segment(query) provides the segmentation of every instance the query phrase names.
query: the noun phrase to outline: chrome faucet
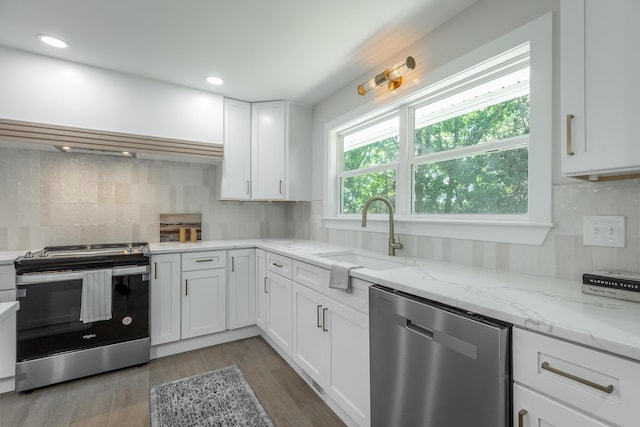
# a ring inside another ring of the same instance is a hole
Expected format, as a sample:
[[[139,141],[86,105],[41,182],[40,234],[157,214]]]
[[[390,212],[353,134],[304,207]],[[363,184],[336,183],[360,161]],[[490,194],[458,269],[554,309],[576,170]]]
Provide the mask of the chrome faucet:
[[[388,251],[388,256],[395,256],[395,249],[403,249],[403,244],[395,241],[394,226],[393,208],[390,201],[383,197],[375,196],[368,199],[365,203],[363,208],[362,219],[362,227],[366,227],[367,219],[367,212],[371,204],[375,201],[381,201],[386,204],[389,214],[389,228]]]

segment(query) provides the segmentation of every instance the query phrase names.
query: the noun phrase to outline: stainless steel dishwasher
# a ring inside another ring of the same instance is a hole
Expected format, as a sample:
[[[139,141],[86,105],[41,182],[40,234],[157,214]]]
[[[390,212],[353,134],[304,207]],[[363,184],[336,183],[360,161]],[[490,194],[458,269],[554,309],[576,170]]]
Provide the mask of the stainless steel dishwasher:
[[[370,287],[370,335],[371,427],[506,427],[510,425],[510,340],[511,325],[463,311],[425,299],[380,286]]]

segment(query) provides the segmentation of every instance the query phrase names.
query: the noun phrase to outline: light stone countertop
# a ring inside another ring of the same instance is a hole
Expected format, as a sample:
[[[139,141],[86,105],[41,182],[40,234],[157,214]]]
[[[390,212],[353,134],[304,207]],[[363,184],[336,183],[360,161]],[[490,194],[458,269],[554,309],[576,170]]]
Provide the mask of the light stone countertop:
[[[582,294],[580,282],[480,268],[417,258],[405,258],[406,264],[399,264],[397,268],[378,271],[362,268],[352,270],[352,276],[357,278],[511,323],[519,327],[546,334],[640,361],[640,303]],[[315,254],[321,253],[347,251],[351,248],[304,240],[268,239],[234,240],[204,241],[182,244],[177,242],[155,243],[150,244],[152,254],[214,250],[225,250],[257,247],[321,267],[329,269],[334,262]],[[7,264],[24,252],[0,253],[0,263],[7,258]],[[373,253],[378,257],[383,256],[383,250]]]

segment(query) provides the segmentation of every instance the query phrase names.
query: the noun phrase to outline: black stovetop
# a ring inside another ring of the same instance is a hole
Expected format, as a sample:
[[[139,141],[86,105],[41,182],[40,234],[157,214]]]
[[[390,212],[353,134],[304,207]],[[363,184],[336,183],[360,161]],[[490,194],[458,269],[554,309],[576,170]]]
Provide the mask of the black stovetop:
[[[16,274],[40,272],[63,271],[102,268],[129,265],[149,265],[149,247],[147,242],[134,242],[132,243],[120,243],[62,246],[51,246],[35,252],[28,252],[14,261]]]

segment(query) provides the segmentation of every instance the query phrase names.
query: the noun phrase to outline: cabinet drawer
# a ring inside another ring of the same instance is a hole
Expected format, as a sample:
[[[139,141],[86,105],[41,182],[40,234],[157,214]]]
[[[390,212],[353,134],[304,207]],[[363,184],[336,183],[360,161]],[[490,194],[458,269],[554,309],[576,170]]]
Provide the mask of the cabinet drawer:
[[[286,278],[292,279],[292,260],[286,257],[271,253],[267,253],[267,258],[266,262],[267,266],[267,270],[274,272]]]
[[[369,289],[371,283],[352,277],[351,280],[351,288],[349,293],[334,289],[329,288],[326,295],[332,299],[361,312],[368,315],[369,309]]]
[[[513,328],[513,374],[514,380],[549,395],[553,398],[569,404],[584,411],[623,426],[635,425],[637,406],[640,399],[640,363],[635,362],[581,346],[520,329]],[[610,388],[603,391],[598,387]]]
[[[326,269],[302,262],[293,259],[292,279],[296,282],[304,285],[321,293],[325,293],[328,288],[329,280],[329,271]]]
[[[585,427],[612,427],[611,424],[606,424],[599,421],[548,398],[516,384],[513,388],[513,426],[519,426],[519,412],[523,411],[522,416],[522,427],[545,426],[570,427],[576,426]]]
[[[16,285],[15,278],[15,271],[13,265],[9,264],[7,265],[0,265],[0,290],[6,290],[15,289]]]
[[[182,271],[188,271],[218,268],[226,267],[226,251],[203,251],[201,252],[182,253]]]

